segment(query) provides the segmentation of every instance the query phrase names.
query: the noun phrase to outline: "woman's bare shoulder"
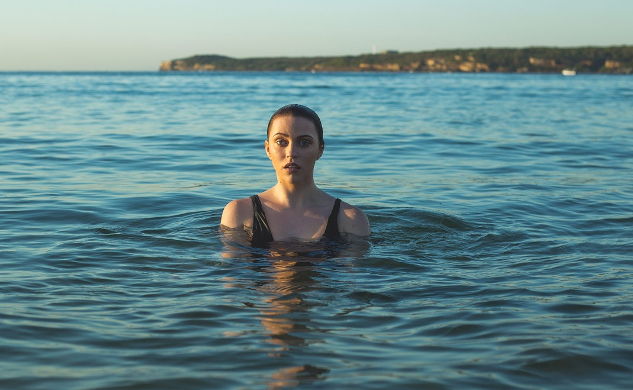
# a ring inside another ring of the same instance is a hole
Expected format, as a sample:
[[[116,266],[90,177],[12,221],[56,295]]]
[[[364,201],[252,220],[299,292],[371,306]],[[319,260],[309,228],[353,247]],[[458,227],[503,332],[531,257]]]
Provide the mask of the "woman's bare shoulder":
[[[350,233],[359,236],[370,236],[371,231],[368,219],[364,212],[359,208],[342,201],[341,204],[341,212],[339,214],[339,231],[343,233]]]
[[[237,199],[230,202],[226,205],[223,211],[220,224],[229,228],[239,228],[244,226],[248,227],[252,224],[253,210],[252,200],[249,198],[244,198],[240,199]]]

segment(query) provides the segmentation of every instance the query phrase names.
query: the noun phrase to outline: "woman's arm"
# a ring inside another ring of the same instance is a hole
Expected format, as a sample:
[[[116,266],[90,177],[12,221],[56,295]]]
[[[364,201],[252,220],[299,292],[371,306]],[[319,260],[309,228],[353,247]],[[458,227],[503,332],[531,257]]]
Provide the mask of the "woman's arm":
[[[371,232],[368,219],[364,212],[358,208],[344,202],[342,202],[341,207],[343,212],[339,214],[339,231],[343,233],[350,233],[359,236],[369,236]]]
[[[245,226],[250,227],[252,224],[253,210],[251,198],[244,198],[231,201],[225,207],[223,211],[220,224],[223,226],[230,228],[240,228]]]

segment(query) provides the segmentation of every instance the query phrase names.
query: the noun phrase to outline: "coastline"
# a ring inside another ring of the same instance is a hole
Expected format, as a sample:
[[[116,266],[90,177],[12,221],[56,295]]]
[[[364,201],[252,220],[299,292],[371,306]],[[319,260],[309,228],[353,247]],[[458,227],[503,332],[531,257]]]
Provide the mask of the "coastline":
[[[210,72],[217,71],[251,71],[255,72],[268,71],[301,72],[368,72],[449,73],[480,73],[484,72],[505,73],[560,73],[564,70],[572,70],[577,73],[620,74],[633,74],[633,46],[611,46],[606,47],[553,48],[539,47],[517,49],[497,48],[444,50],[400,53],[396,51],[387,51],[377,54],[365,54],[354,56],[310,57],[266,57],[238,59],[220,55],[197,55],[190,57],[165,61],[159,63],[159,71],[169,72],[188,71]]]

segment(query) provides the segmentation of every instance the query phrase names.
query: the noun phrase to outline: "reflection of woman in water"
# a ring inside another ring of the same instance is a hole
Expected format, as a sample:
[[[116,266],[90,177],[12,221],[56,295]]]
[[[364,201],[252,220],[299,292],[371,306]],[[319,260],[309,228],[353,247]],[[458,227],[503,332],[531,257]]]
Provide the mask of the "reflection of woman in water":
[[[324,278],[319,269],[300,257],[281,255],[266,268],[256,264],[251,268],[254,272],[267,274],[268,278],[246,276],[241,278],[225,277],[225,288],[230,289],[236,288],[257,291],[247,302],[240,301],[240,304],[258,310],[258,314],[252,316],[260,320],[263,327],[262,352],[266,352],[267,360],[259,360],[264,366],[274,370],[268,380],[268,389],[278,389],[309,384],[326,379],[328,374],[336,359],[324,357],[322,346],[325,342],[325,337],[331,329],[327,320],[324,324],[320,319],[319,312],[327,307],[327,303],[319,299],[320,285]],[[243,332],[225,331],[226,337],[253,337],[253,328]],[[316,353],[315,346],[320,352]]]
[[[313,110],[301,105],[294,104],[282,107],[274,113],[269,122],[265,144],[265,150],[276,172],[278,183],[270,189],[251,197],[231,201],[224,209],[220,224],[228,228],[242,228],[253,231],[253,245],[259,246],[274,241],[282,241],[290,239],[311,240],[328,239],[339,240],[345,235],[369,236],[370,229],[367,217],[361,210],[329,195],[315,185],[313,175],[314,165],[324,152],[323,129],[319,117]]]

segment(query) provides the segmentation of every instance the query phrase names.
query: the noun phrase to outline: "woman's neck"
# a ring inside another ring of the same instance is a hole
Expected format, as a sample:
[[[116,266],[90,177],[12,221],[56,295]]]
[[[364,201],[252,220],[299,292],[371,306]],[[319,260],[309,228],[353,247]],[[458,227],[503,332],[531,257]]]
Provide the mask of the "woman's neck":
[[[286,185],[279,183],[272,188],[272,194],[276,200],[276,202],[283,206],[290,208],[303,208],[318,205],[326,194],[321,190],[312,182],[308,185]]]

